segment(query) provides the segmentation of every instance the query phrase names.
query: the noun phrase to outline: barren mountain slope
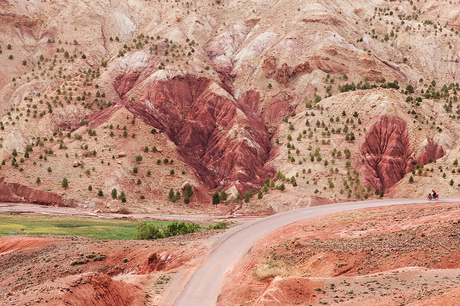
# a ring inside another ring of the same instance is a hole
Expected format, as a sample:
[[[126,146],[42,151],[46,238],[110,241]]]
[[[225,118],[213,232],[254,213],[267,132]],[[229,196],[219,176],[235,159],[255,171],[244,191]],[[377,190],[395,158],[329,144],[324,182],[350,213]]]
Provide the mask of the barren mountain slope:
[[[112,188],[126,192],[130,206],[150,210],[158,209],[142,203],[140,196],[157,201],[157,206],[176,206],[184,200],[183,190],[188,183],[194,186],[196,201],[210,203],[210,192],[226,190],[230,198],[249,191],[256,192],[263,187],[266,178],[291,182],[285,204],[291,208],[297,196],[321,196],[312,202],[327,202],[350,197],[357,198],[385,195],[423,196],[435,185],[444,195],[457,192],[457,165],[453,165],[458,147],[457,98],[459,19],[459,5],[445,1],[410,2],[362,1],[201,1],[191,2],[169,1],[12,1],[6,0],[0,3],[0,37],[2,72],[0,76],[1,160],[5,160],[0,173],[7,181],[53,192],[86,205],[109,202]],[[272,208],[280,211],[279,192],[269,185],[266,199],[238,206],[243,211]],[[96,168],[89,176],[71,167],[75,159]],[[110,150],[127,152],[129,163],[115,163]],[[171,188],[183,198],[176,204],[170,203],[168,193]],[[174,176],[164,165],[164,158],[174,159]],[[21,162],[28,144],[35,150]],[[69,188],[64,190],[60,185],[64,177],[69,179]],[[161,153],[149,153],[153,146],[164,148]],[[36,158],[41,154],[48,157],[46,164]],[[156,158],[161,160],[162,169],[157,172]],[[87,136],[89,129],[96,130],[96,136]],[[130,169],[139,164],[139,175]],[[13,148],[20,153],[13,162]],[[138,154],[143,156],[142,162],[134,162]],[[98,155],[89,159],[89,149]],[[342,157],[330,156],[335,149]],[[293,139],[286,148],[289,133]],[[93,165],[96,160],[105,170]],[[148,136],[154,127],[158,133]],[[90,184],[96,189],[86,192]]]

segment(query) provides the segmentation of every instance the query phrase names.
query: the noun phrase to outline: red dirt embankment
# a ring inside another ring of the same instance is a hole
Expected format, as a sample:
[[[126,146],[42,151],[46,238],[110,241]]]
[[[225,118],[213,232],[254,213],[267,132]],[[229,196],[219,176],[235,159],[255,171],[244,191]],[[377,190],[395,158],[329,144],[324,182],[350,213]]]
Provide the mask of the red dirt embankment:
[[[76,277],[70,284],[70,288],[62,293],[62,299],[67,301],[68,304],[75,305],[118,305],[123,306],[138,305],[142,305],[144,300],[143,290],[140,288],[131,284],[128,284],[122,281],[115,281],[106,275],[98,273],[87,273]]]
[[[15,183],[9,183],[4,180],[6,179],[0,176],[0,202],[24,202],[40,204],[49,205],[62,205],[63,201],[62,197],[54,193],[36,189]]]
[[[46,303],[50,305],[130,305],[161,304],[163,289],[168,283],[177,281],[180,283],[189,270],[193,270],[207,251],[209,246],[206,239],[220,231],[208,231],[153,241],[121,240],[102,240],[78,237],[54,236],[39,237],[23,236],[0,237],[0,305],[31,305],[37,303]]]

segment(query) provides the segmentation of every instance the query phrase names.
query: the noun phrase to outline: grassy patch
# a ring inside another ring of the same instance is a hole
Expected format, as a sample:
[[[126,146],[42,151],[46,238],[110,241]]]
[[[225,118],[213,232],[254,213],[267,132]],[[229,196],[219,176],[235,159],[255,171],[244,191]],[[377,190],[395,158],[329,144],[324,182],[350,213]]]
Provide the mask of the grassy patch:
[[[137,221],[126,220],[104,219],[100,218],[96,219],[84,217],[62,216],[30,215],[16,214],[0,214],[0,235],[30,234],[37,235],[41,234],[60,235],[80,236],[103,239],[133,239],[137,233]],[[172,222],[154,221],[145,221],[156,226],[161,226],[165,227]]]

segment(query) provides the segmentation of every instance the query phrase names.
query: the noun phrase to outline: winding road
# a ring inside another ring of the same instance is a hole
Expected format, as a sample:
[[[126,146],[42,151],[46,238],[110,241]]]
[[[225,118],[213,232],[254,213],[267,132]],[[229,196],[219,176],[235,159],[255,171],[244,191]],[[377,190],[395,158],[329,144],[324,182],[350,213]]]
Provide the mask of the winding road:
[[[273,231],[292,223],[303,220],[330,214],[361,209],[397,205],[418,204],[427,203],[428,199],[401,199],[385,200],[380,200],[340,203],[294,210],[278,214],[265,218],[249,222],[234,228],[221,237],[207,259],[199,270],[193,274],[188,283],[180,294],[175,302],[174,306],[215,306],[220,293],[225,273],[241,260],[245,254],[249,251],[256,241]],[[443,198],[441,202],[460,202],[460,197],[453,198]]]

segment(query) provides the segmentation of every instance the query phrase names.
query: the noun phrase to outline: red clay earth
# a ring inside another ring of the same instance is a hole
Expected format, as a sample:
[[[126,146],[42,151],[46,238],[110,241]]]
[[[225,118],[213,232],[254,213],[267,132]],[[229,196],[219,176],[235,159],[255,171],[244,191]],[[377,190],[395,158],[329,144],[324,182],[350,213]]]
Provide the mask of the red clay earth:
[[[33,305],[39,303],[52,305],[156,305],[160,301],[165,285],[171,282],[181,282],[184,274],[199,264],[209,247],[210,237],[220,231],[209,231],[154,241],[132,240],[101,240],[78,237],[52,236],[35,237],[27,236],[10,236],[0,238],[0,305]]]
[[[437,300],[442,300],[444,305],[452,305],[459,299],[460,261],[459,245],[460,239],[460,204],[437,203],[391,208],[368,209],[362,211],[343,213],[292,224],[274,232],[258,241],[242,261],[229,272],[217,305],[319,305],[323,304],[338,305],[440,305]]]

